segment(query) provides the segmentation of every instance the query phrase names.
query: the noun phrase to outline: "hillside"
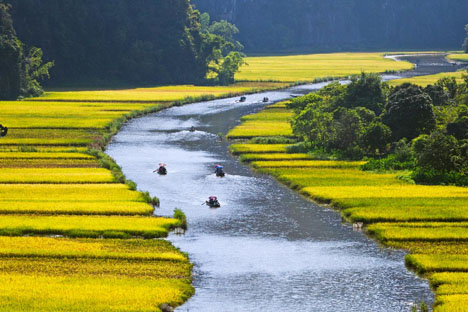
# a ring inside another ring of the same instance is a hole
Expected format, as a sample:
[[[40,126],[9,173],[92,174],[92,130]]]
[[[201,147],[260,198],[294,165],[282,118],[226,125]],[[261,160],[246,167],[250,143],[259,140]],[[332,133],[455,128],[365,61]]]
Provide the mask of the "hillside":
[[[468,0],[441,1],[437,0],[415,0],[411,1],[393,0],[271,0],[192,0],[198,9],[211,15],[214,20],[225,19],[237,25],[240,30],[239,39],[245,46],[247,52],[265,53],[346,51],[424,49],[460,49],[465,36],[464,28],[468,21]]]

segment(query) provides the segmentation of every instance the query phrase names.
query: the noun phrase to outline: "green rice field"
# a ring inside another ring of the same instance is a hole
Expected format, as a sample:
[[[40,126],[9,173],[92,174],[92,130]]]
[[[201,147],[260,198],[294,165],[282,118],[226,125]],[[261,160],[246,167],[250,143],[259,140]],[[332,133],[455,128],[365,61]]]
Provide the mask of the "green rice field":
[[[376,173],[359,170],[363,162],[352,162],[325,160],[314,160],[312,155],[297,153],[288,153],[288,145],[268,144],[254,144],[247,140],[265,135],[255,127],[261,127],[269,119],[273,129],[276,122],[281,128],[291,116],[282,102],[280,107],[268,108],[255,115],[248,116],[242,124],[230,132],[231,138],[246,138],[243,142],[237,142],[230,147],[231,152],[260,172],[271,175],[281,182],[316,202],[328,204],[340,212],[345,219],[351,222],[363,222],[367,233],[388,248],[406,249],[409,253],[406,259],[407,266],[428,279],[436,295],[434,311],[467,311],[468,301],[468,189],[464,187],[415,185],[398,177],[407,172]],[[414,77],[412,81],[424,85],[423,80],[433,83],[440,77]],[[242,136],[232,134],[242,133]],[[399,80],[395,84],[403,82]]]

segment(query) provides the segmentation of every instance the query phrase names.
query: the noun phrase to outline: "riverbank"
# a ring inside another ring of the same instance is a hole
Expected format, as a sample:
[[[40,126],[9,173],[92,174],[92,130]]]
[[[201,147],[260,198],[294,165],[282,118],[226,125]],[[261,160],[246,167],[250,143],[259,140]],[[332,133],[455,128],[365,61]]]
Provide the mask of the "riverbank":
[[[281,137],[289,138],[293,130],[287,129],[288,117],[291,113],[282,103],[275,105],[256,114],[243,118],[244,123],[228,133],[227,138],[246,139],[243,143],[237,142],[230,147],[231,151],[258,171],[273,176],[279,181],[312,200],[327,205],[339,211],[344,219],[354,224],[355,229],[360,229],[362,223],[367,234],[376,239],[384,246],[408,250],[410,253],[406,258],[407,265],[429,280],[436,295],[435,311],[466,311],[468,304],[468,269],[462,264],[467,260],[465,244],[467,240],[468,216],[466,212],[468,208],[468,190],[461,187],[412,185],[398,178],[398,172],[383,174],[364,172],[360,170],[361,162],[316,160],[311,155],[289,152],[288,144],[258,144],[254,142],[281,142]],[[281,131],[268,134],[264,129],[276,129]],[[256,141],[247,141],[260,136]]]

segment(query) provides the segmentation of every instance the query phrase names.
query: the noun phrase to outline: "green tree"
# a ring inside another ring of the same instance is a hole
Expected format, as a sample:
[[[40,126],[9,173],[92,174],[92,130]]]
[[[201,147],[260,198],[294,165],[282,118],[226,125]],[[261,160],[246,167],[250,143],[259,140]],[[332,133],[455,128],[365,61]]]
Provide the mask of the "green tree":
[[[286,104],[288,108],[293,110],[296,114],[298,114],[302,111],[309,105],[312,105],[309,107],[322,107],[323,102],[325,98],[317,93],[309,93],[307,95],[295,98],[290,101]]]
[[[205,33],[209,32],[210,23],[210,19],[211,19],[209,14],[205,12],[200,15],[200,21],[201,29],[202,33]]]
[[[326,148],[335,137],[336,132],[333,126],[333,114],[329,112],[324,112],[321,108],[314,105],[309,105],[292,119],[292,126],[294,134],[315,147]]]
[[[15,100],[20,94],[21,82],[21,69],[22,47],[20,42],[16,36],[8,6],[4,4],[0,3],[0,100]]]
[[[406,83],[393,89],[390,95],[387,103],[385,107],[386,112],[383,116],[383,122],[391,129],[394,141],[398,141],[403,138],[412,139],[422,134],[429,134],[436,126],[436,121],[432,106],[431,99],[419,86],[410,83]]]
[[[463,163],[468,161],[467,158],[463,160],[459,143],[453,136],[447,135],[440,131],[436,131],[430,135],[423,135],[414,140],[413,146],[415,151],[418,166],[425,169],[431,169],[442,172],[459,171],[463,165]]]
[[[235,39],[235,37],[239,32],[238,28],[234,25],[230,23],[225,20],[222,20],[218,22],[214,22],[209,26],[208,31],[210,33],[221,37],[225,40],[222,46],[223,54],[228,54],[233,51],[242,51],[244,48],[240,42]]]
[[[50,78],[49,70],[53,67],[54,63],[50,62],[43,64],[43,53],[40,48],[32,47],[23,62],[23,66],[21,84],[21,95],[26,97],[33,96],[38,96],[42,94],[43,90],[39,82],[41,80],[45,78]]]
[[[438,87],[446,92],[450,99],[454,99],[456,97],[458,89],[458,85],[455,77],[443,77],[436,82],[435,86]]]
[[[342,107],[336,110],[333,115],[333,126],[336,132],[336,137],[331,143],[333,149],[337,149],[343,151],[347,151],[354,150],[358,144],[363,131],[363,124],[361,119],[358,113],[353,109],[347,109]]]
[[[235,51],[231,51],[223,60],[218,72],[219,84],[226,85],[234,83],[235,79],[234,78],[235,74],[241,66],[245,64],[243,56],[240,52]]]
[[[390,128],[382,123],[377,121],[373,121],[364,131],[361,141],[362,148],[365,150],[368,155],[377,156],[385,154],[391,141],[392,135]]]
[[[385,101],[385,94],[382,85],[381,77],[377,74],[372,73],[368,74],[363,72],[359,77],[353,77],[350,84],[347,87],[347,93],[345,97],[345,106],[349,108],[360,107],[364,107],[374,111],[378,115],[380,115],[383,109]]]

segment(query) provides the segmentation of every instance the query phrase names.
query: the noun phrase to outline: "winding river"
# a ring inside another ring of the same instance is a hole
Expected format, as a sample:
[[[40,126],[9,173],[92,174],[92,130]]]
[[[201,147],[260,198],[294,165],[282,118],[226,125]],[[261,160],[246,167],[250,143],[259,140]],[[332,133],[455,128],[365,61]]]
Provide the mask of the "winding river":
[[[181,208],[187,215],[190,229],[184,236],[170,235],[169,240],[188,254],[195,265],[193,272],[196,294],[179,311],[391,311],[409,311],[414,301],[433,302],[433,295],[426,281],[420,279],[404,267],[404,252],[383,249],[362,233],[353,231],[349,224],[343,224],[338,213],[310,202],[267,176],[256,174],[228,153],[228,143],[219,139],[218,133],[226,133],[240,122],[240,117],[258,111],[264,107],[263,96],[274,102],[290,98],[290,94],[300,94],[321,88],[325,84],[312,84],[286,90],[249,95],[245,103],[236,103],[237,98],[224,99],[172,108],[131,121],[114,137],[106,152],[119,163],[128,178],[137,182],[140,190],[148,191],[161,199],[161,208],[155,212],[159,215],[172,215],[174,208]],[[419,64],[416,70],[403,76],[433,73],[458,69],[437,56],[419,56],[410,58]],[[211,195],[217,195],[223,205],[221,209],[213,210],[201,204]],[[228,176],[222,180],[213,175],[213,164],[224,164]],[[166,162],[169,172],[168,176],[159,176],[152,173],[159,162]],[[188,131],[194,125],[196,132]],[[385,75],[385,79],[396,78]]]

